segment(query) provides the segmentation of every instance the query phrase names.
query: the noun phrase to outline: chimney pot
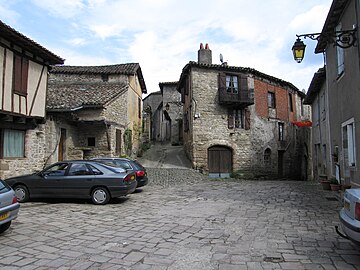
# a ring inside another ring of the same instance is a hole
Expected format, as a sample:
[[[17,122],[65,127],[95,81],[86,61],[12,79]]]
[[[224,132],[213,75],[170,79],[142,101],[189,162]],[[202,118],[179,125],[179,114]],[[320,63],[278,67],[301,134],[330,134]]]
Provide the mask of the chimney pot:
[[[198,51],[198,63],[201,64],[206,64],[211,65],[212,63],[212,52],[209,47],[208,43],[206,43],[205,48],[205,50],[203,44],[204,43],[200,43],[200,49]]]

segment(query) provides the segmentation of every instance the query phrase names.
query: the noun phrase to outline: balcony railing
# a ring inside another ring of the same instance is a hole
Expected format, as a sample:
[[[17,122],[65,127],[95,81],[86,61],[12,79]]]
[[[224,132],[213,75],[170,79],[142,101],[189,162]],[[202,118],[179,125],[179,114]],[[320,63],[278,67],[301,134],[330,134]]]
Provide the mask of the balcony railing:
[[[225,88],[223,89],[219,89],[219,104],[224,105],[237,105],[246,107],[247,106],[254,104],[254,95],[253,90],[249,90],[245,91],[243,90],[236,93],[227,92]]]

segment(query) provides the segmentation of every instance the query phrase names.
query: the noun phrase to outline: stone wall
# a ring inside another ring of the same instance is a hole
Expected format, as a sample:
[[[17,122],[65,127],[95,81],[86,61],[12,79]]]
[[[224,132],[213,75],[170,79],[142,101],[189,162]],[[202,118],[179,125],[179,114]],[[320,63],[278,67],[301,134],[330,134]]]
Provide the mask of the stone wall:
[[[184,113],[188,112],[190,130],[184,133],[184,146],[187,154],[193,162],[193,168],[208,171],[207,155],[209,147],[216,145],[225,146],[232,149],[233,157],[233,171],[250,172],[256,177],[276,177],[278,173],[278,163],[281,152],[283,155],[283,175],[287,177],[298,178],[301,170],[301,158],[304,154],[304,147],[308,138],[298,131],[292,122],[301,119],[297,92],[292,91],[277,84],[248,75],[248,88],[254,88],[255,94],[255,104],[247,107],[250,113],[250,129],[246,130],[242,128],[228,129],[228,106],[219,105],[218,88],[218,76],[219,72],[213,69],[204,69],[193,67],[190,74],[191,82],[191,92],[185,96]],[[267,101],[267,93],[270,89],[277,94],[276,109],[271,113],[268,108]],[[285,136],[284,141],[279,142],[279,123],[284,124]],[[293,112],[289,111],[289,93],[291,93],[294,107]],[[270,153],[270,157],[265,159],[265,150]],[[270,117],[273,112],[274,116]]]
[[[33,173],[33,172],[42,170],[44,165],[45,159],[46,146],[45,141],[45,125],[39,125],[37,128],[28,130],[26,131],[25,140],[25,158],[4,158],[0,160],[0,178],[5,179],[11,177],[20,175]]]

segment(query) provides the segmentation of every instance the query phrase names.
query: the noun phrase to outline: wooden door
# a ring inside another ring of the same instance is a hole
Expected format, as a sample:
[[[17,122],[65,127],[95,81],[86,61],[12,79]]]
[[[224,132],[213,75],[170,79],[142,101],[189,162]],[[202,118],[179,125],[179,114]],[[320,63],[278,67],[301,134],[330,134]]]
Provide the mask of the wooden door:
[[[230,148],[223,146],[213,146],[208,149],[208,163],[209,173],[214,174],[219,174],[220,177],[221,175],[222,174],[230,174],[232,171],[232,151]]]
[[[58,161],[63,161],[64,159],[65,152],[66,146],[66,129],[61,128],[60,141],[59,140],[58,151]]]

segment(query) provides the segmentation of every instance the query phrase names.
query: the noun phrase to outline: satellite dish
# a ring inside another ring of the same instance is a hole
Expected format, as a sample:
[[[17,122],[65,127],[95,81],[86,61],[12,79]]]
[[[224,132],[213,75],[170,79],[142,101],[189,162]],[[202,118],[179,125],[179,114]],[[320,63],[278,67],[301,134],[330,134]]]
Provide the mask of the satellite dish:
[[[220,62],[223,63],[223,56],[220,52]]]

